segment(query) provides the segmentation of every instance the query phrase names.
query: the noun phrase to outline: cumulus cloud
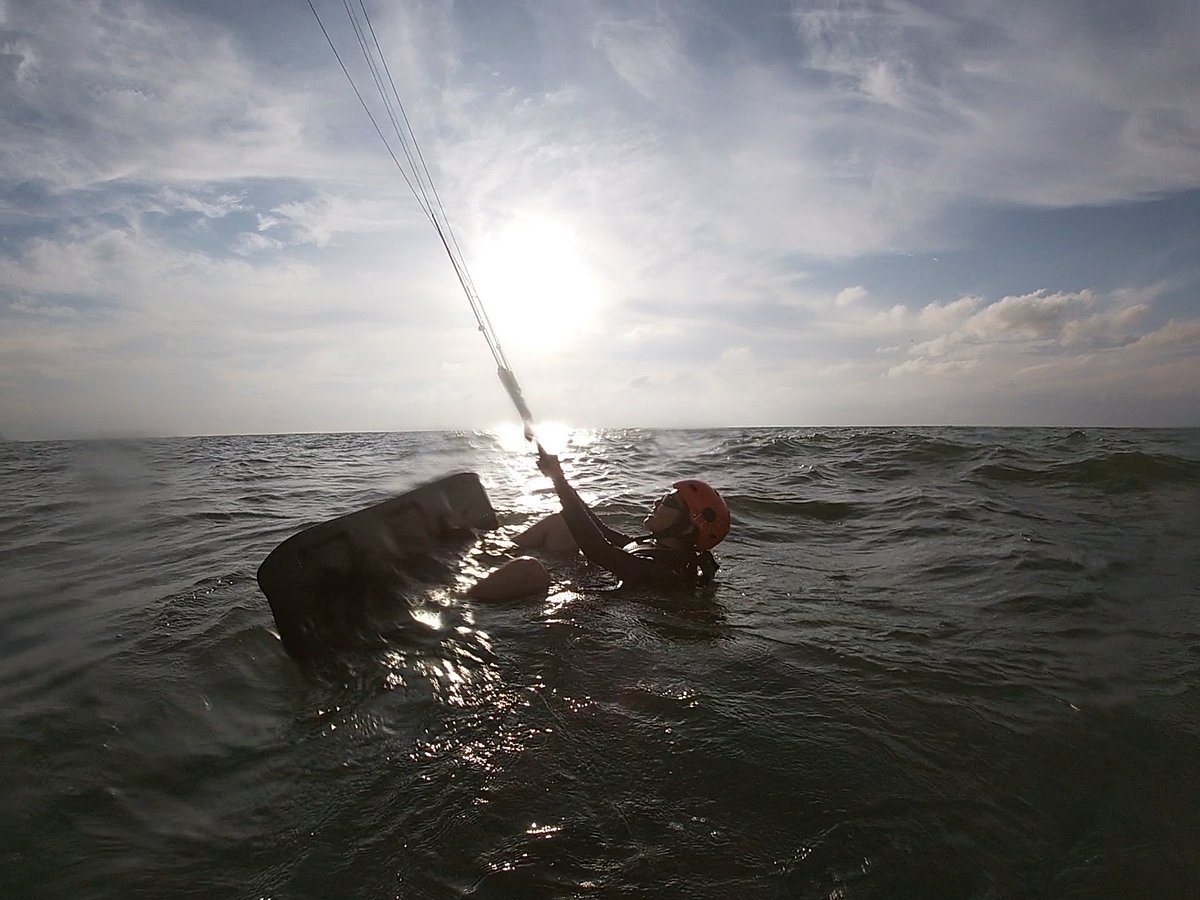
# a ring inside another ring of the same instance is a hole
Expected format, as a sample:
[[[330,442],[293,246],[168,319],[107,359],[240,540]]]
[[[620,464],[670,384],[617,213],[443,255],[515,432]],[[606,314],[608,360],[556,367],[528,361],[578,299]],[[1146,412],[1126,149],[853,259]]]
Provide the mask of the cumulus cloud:
[[[1200,324],[1192,320],[1152,326],[1152,289],[1142,294],[1120,292],[1104,295],[1092,291],[1066,292],[1038,291],[988,302],[974,296],[945,304],[930,304],[918,313],[894,319],[895,335],[911,335],[910,341],[883,352],[885,380],[919,387],[923,394],[952,410],[973,398],[994,412],[998,389],[1014,409],[1040,404],[1070,422],[1088,422],[1110,403],[1125,403],[1142,390],[1141,406],[1126,410],[1130,423],[1185,422],[1198,411],[1194,391],[1200,383]]]
[[[1069,320],[1094,304],[1094,297],[1090,291],[1075,293],[1040,291],[1021,296],[1008,296],[990,305],[969,320],[959,332],[963,339],[974,338],[985,342],[990,341],[1060,339]]]
[[[1200,354],[1200,321],[1195,320],[1181,321],[1172,320],[1161,328],[1140,337],[1131,346],[1136,352],[1149,354],[1164,351],[1172,355],[1183,354]]]
[[[861,285],[845,288],[838,292],[835,298],[835,306],[846,306],[859,301],[868,296],[869,292]]]
[[[974,365],[982,358],[1002,352],[1035,353],[1049,345],[1082,347],[1095,345],[1101,341],[1130,342],[1137,337],[1129,330],[1145,313],[1144,305],[1094,312],[1099,300],[1091,291],[1053,293],[1043,290],[1020,296],[1007,296],[987,305],[976,297],[962,298],[947,304],[931,303],[914,316],[894,309],[888,321],[899,328],[910,324],[913,334],[925,337],[908,350],[909,359],[889,370],[891,376],[919,373],[952,371],[955,366]]]

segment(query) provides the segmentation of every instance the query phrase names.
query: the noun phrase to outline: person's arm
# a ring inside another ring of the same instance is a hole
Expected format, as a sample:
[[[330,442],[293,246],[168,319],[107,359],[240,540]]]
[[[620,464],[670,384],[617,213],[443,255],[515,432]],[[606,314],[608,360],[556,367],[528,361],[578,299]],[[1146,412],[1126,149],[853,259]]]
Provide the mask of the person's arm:
[[[601,519],[582,500],[577,494],[575,495],[587,516],[591,519],[593,523],[608,543],[613,544],[619,547],[623,547],[631,541],[631,538],[605,525]],[[568,488],[572,490],[568,483]]]
[[[673,582],[678,580],[679,574],[656,560],[631,554],[609,540],[608,533],[623,544],[628,542],[624,536],[605,527],[581,499],[573,487],[568,483],[556,458],[544,454],[539,460],[539,468],[551,478],[562,505],[564,520],[584,555],[589,561],[606,569],[624,581],[655,582]]]
[[[572,498],[570,502],[572,506],[578,509],[591,520],[592,526],[599,531],[604,540],[621,548],[630,542],[631,538],[605,525],[578,495],[566,480],[557,456],[547,454],[539,444],[538,468],[552,479],[564,509],[567,503],[563,498],[563,492],[559,487],[560,479]]]

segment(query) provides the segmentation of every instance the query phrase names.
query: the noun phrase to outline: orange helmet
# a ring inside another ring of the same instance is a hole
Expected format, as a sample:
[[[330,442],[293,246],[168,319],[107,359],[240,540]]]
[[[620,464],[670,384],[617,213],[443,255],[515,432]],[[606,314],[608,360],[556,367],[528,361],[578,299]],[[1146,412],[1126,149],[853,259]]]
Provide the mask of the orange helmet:
[[[675,482],[673,486],[686,506],[688,516],[695,529],[694,546],[699,550],[708,550],[715,546],[729,534],[731,523],[731,515],[728,507],[717,491],[704,481],[688,479]]]

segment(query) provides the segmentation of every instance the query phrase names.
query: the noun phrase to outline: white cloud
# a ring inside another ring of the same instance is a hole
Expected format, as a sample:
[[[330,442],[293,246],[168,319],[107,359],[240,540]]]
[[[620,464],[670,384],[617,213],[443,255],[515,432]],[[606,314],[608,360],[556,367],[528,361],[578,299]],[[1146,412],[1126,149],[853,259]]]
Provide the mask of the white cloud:
[[[1172,320],[1161,328],[1140,337],[1130,347],[1134,352],[1146,354],[1149,359],[1162,351],[1172,355],[1183,354],[1200,354],[1200,321],[1195,320],[1179,321]]]
[[[18,301],[8,304],[8,310],[13,313],[23,314],[33,316],[63,319],[75,318],[79,316],[79,310],[73,307],[43,302],[27,303]]]
[[[339,192],[323,192],[314,198],[283,203],[271,208],[269,215],[259,221],[259,230],[288,234],[290,244],[310,244],[317,247],[326,247],[338,237],[355,237],[385,235],[395,238],[414,237],[427,241],[431,249],[437,250],[437,240],[433,229],[422,217],[411,195],[391,193],[380,196],[349,195]]]
[[[755,365],[756,359],[756,353],[748,346],[736,346],[724,350],[720,355],[717,368],[723,373],[739,373],[747,371]]]
[[[1088,421],[1115,403],[1127,403],[1141,391],[1141,408],[1128,408],[1129,421],[1142,424],[1158,421],[1186,422],[1197,413],[1196,391],[1200,384],[1200,322],[1174,321],[1146,333],[1142,329],[1149,317],[1148,305],[1128,295],[1100,295],[1086,291],[1071,294],[1040,291],[1025,295],[1008,297],[982,307],[960,322],[942,321],[947,330],[932,335],[922,327],[934,319],[908,318],[895,320],[896,334],[924,335],[903,351],[900,344],[881,353],[887,379],[919,391],[934,410],[940,402],[962,405],[975,397],[981,408],[994,409],[993,401],[1001,395],[1014,410],[1048,405],[1070,421]],[[906,357],[887,365],[887,358]]]
[[[910,312],[905,304],[898,303],[887,309],[874,314],[867,321],[859,323],[867,328],[892,331],[910,321],[911,317]]]
[[[646,17],[644,9],[640,18],[611,14],[603,15],[595,25],[592,40],[623,80],[644,98],[662,100],[676,97],[695,81],[691,63],[680,47],[680,37],[671,20],[663,16]]]
[[[835,298],[835,306],[846,306],[857,302],[867,297],[869,293],[866,288],[861,285],[845,288],[838,292]]]
[[[796,3],[793,21],[811,65],[834,76],[830,106],[862,102],[875,107],[863,116],[820,115],[813,125],[844,145],[870,154],[858,157],[862,171],[876,189],[882,186],[932,212],[945,202],[962,197],[1045,205],[1107,202],[1200,184],[1200,82],[1194,76],[1194,44],[1200,20],[1195,3],[1157,4],[1127,18],[1143,28],[1115,28],[1086,5],[997,7],[970,1],[936,12],[902,0],[886,0],[876,5]]]
[[[1035,341],[1045,339],[1059,340],[1072,317],[1093,306],[1094,298],[1090,291],[1075,293],[1038,291],[1034,293],[1020,296],[1007,296],[987,306],[973,317],[959,333],[964,340],[973,339],[995,342],[1015,340]]]
[[[1105,343],[1129,343],[1137,337],[1130,329],[1146,316],[1145,304],[1136,304],[1093,312],[1102,301],[1091,291],[1051,293],[1043,290],[1020,296],[1008,296],[982,307],[979,298],[964,298],[947,305],[930,304],[922,312],[913,333],[926,336],[909,350],[911,364],[896,368],[898,373],[927,371],[920,363],[975,359],[1004,352],[1026,354],[1042,352],[1047,346],[1062,348],[1083,348]],[[1106,303],[1113,304],[1112,298],[1105,298]]]
[[[212,29],[204,31],[158,4],[134,2],[91,3],[38,3],[36,11],[24,6],[11,7],[9,27],[15,33],[22,77],[8,87],[12,91],[4,124],[7,134],[0,148],[0,178],[41,179],[58,188],[80,187],[114,179],[221,178],[233,173],[264,174],[277,172],[288,156],[281,148],[296,144],[304,96],[299,90],[270,85],[243,62],[227,36]]]
[[[934,302],[923,307],[919,315],[920,326],[923,330],[935,332],[945,332],[953,330],[975,313],[983,303],[983,298],[976,296],[966,296],[945,304]]]
[[[243,232],[236,237],[235,252],[245,256],[267,251],[279,250],[284,247],[283,242],[263,235],[259,233]]]
[[[1124,345],[1137,337],[1136,328],[1150,315],[1150,306],[1140,303],[1122,309],[1080,318],[1065,323],[1061,335],[1061,342],[1064,347],[1090,347],[1108,345]]]
[[[207,219],[220,219],[245,208],[245,196],[240,194],[226,193],[213,194],[206,191],[201,192],[193,189],[185,189],[175,186],[167,186],[160,191],[157,198],[159,209],[171,212],[180,211],[198,214]]]
[[[940,376],[957,373],[977,368],[980,364],[979,359],[953,359],[941,360],[919,357],[904,362],[889,369],[886,373],[887,377],[902,377],[907,375]]]

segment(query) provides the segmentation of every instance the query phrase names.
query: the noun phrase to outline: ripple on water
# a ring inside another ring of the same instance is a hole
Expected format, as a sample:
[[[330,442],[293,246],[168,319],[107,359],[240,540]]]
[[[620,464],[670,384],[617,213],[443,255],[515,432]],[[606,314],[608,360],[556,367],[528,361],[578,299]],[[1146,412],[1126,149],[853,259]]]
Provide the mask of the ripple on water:
[[[504,534],[479,543],[443,590],[409,610],[406,625],[330,678],[305,676],[283,652],[253,574],[268,550],[290,533],[451,469],[478,469],[513,530],[550,502],[530,464],[488,433],[233,438],[0,449],[9,494],[0,499],[4,562],[0,668],[0,788],[8,831],[0,887],[5,895],[128,896],[891,896],[1190,895],[1199,822],[1196,708],[1200,634],[1196,627],[1195,435],[971,429],[741,429],[709,432],[590,432],[566,439],[564,455],[602,514],[635,522],[644,500],[680,474],[714,477],[734,506],[736,532],[721,550],[720,587],[692,604],[590,590],[570,563],[555,563],[556,593],[535,604],[473,605],[460,595],[464,580],[505,558]]]

